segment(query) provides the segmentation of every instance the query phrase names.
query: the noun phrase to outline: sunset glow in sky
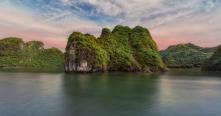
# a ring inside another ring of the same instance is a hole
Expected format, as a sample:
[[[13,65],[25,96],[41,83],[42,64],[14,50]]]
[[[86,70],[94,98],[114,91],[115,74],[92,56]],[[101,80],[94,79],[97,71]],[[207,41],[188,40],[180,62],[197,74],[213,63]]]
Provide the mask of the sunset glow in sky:
[[[12,36],[21,37],[26,41],[35,40],[43,41],[47,47],[57,47],[64,50],[68,35],[74,31],[80,31],[86,33],[90,33],[99,36],[100,32],[103,27],[108,27],[112,29],[114,26],[120,24],[132,27],[139,25],[143,26],[149,29],[158,45],[160,49],[164,49],[173,44],[184,43],[191,42],[200,46],[209,47],[215,46],[221,44],[221,0],[0,0],[0,38]]]

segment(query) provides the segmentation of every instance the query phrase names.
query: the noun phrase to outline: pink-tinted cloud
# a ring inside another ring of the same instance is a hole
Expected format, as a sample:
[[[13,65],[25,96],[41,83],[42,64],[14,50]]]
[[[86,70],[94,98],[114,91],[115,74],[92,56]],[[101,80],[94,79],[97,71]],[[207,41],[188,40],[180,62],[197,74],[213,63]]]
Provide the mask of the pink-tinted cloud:
[[[182,43],[187,43],[191,42],[204,47],[212,47],[221,44],[221,22],[220,24],[221,16],[220,14],[221,10],[216,4],[220,5],[220,3],[216,1],[210,0],[179,1],[176,2],[168,0],[126,0],[131,4],[125,4],[125,1],[102,2],[98,0],[57,0],[53,2],[57,5],[47,4],[43,1],[33,1],[32,7],[26,4],[22,5],[13,4],[15,0],[4,0],[0,2],[0,38],[11,36],[16,36],[24,38],[25,41],[36,40],[43,41],[46,45],[46,47],[57,47],[64,50],[68,35],[73,31],[82,31],[80,32],[95,34],[96,36],[100,35],[101,27],[113,27],[118,24],[128,25],[132,27],[138,25],[140,25],[149,28],[160,49],[165,49],[170,45]],[[38,3],[42,6],[33,6]],[[37,13],[36,8],[40,9]]]
[[[44,42],[47,48],[50,47],[56,47],[62,49],[60,50],[64,50],[66,45],[68,35],[73,31],[81,31],[87,33],[85,32],[96,34],[98,34],[98,28],[99,26],[92,22],[83,20],[79,18],[75,17],[71,17],[68,19],[64,20],[64,22],[52,22],[53,18],[58,18],[61,16],[53,17],[49,18],[51,19],[44,20],[44,18],[37,16],[32,12],[26,11],[25,9],[14,6],[9,3],[4,5],[0,3],[0,38],[11,37],[19,37],[23,38],[24,41],[28,41],[37,40]]]

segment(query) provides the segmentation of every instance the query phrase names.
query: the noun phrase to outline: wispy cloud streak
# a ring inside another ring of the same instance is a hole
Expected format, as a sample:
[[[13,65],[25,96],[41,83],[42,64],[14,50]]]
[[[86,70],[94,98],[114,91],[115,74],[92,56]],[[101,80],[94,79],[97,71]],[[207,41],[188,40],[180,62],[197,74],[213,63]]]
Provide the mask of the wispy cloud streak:
[[[220,23],[221,17],[221,1],[217,0],[143,0],[15,0],[2,0],[0,3],[0,37],[11,36],[21,36],[28,39],[38,38],[47,42],[48,45],[53,46],[54,43],[59,43],[60,48],[64,49],[67,36],[71,31],[81,31],[94,34],[99,35],[101,28],[107,26],[111,28],[117,24],[122,24],[132,26],[141,25],[149,28],[162,50],[171,44],[175,44],[185,42],[192,42],[199,45],[208,46],[213,46],[221,44],[221,21]],[[28,37],[28,33],[31,33]],[[60,42],[53,42],[58,41]]]

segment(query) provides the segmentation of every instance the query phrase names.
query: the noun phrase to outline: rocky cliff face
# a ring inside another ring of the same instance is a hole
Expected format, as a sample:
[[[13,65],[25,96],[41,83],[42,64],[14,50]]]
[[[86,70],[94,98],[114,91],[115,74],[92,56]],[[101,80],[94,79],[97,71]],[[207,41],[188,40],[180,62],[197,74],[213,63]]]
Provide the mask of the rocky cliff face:
[[[212,56],[213,57],[211,57],[207,60],[205,62],[202,67],[202,70],[207,71],[221,71],[221,46],[217,47],[217,48],[215,52]]]
[[[133,71],[138,72],[136,71],[148,72],[161,71],[165,69],[165,65],[163,63],[158,51],[156,43],[153,40],[148,30],[145,28],[138,26],[133,29],[129,28],[130,27],[118,25],[112,31],[107,28],[103,29],[100,37],[96,38],[93,36],[88,34],[84,34],[77,32],[72,33],[68,38],[68,42],[66,47],[65,60],[65,68],[66,72],[88,72],[109,71]]]
[[[98,44],[97,39],[93,36],[88,34],[84,34],[77,32],[75,32],[70,35],[66,49],[65,58],[65,71],[68,72],[91,72],[102,71],[106,69],[108,59],[107,58],[107,52]]]
[[[215,48],[203,48],[190,43],[186,44],[184,44],[174,45],[169,47],[165,50],[161,51],[161,55],[164,61],[167,65],[168,67],[175,68],[183,68],[200,67],[202,65],[205,60],[212,56],[213,52],[214,52]]]

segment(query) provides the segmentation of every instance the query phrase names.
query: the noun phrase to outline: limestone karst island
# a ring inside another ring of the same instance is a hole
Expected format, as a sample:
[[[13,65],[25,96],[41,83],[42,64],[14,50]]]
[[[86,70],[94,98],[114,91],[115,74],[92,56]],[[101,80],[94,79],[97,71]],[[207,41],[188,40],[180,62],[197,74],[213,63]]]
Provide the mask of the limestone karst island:
[[[96,37],[90,34],[84,34],[80,32],[73,32],[68,38],[66,48],[64,53],[56,48],[44,49],[44,44],[40,41],[30,41],[25,43],[21,38],[12,37],[6,38],[0,40],[0,70],[18,70],[25,71],[23,70],[38,71],[63,71],[68,73],[73,72],[89,73],[90,72],[147,72],[145,73],[154,72],[162,72],[168,70],[168,68],[191,68],[198,67],[202,69],[202,71],[221,70],[220,51],[220,46],[209,48],[200,47],[191,43],[175,45],[169,47],[165,50],[159,51],[156,43],[153,39],[148,29],[141,26],[137,26],[133,28],[126,26],[118,25],[112,30],[104,27],[99,37]]]
[[[65,54],[65,72],[93,72],[114,71],[138,72],[153,72],[162,71],[166,69],[166,67],[162,60],[158,50],[158,48],[151,35],[149,31],[145,28],[140,26],[136,26],[136,27],[132,29],[126,26],[117,25],[112,31],[110,29],[106,28],[103,29],[101,35],[97,38],[92,35],[88,34],[83,34],[79,32],[74,32],[69,36]]]

